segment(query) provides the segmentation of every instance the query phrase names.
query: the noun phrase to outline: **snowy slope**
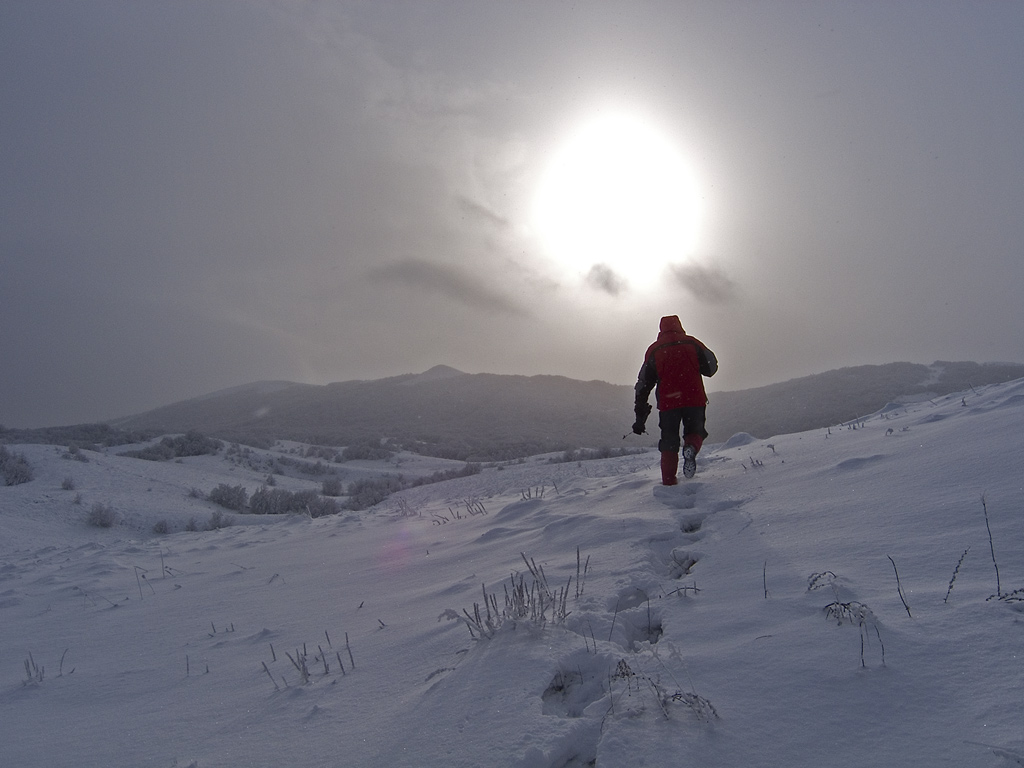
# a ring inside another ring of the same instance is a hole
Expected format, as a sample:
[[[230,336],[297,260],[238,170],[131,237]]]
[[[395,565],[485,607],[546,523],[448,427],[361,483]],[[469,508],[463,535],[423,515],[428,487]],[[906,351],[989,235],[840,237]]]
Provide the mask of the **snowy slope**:
[[[739,436],[701,453],[697,478],[673,488],[657,486],[656,454],[557,465],[540,458],[401,493],[371,511],[318,519],[234,517],[235,525],[220,530],[153,535],[156,520],[210,516],[210,505],[186,493],[225,482],[257,486],[262,475],[210,456],[164,465],[91,452],[89,463],[68,462],[57,447],[17,446],[37,471],[34,482],[0,491],[0,764],[14,766],[423,766],[959,766],[1004,766],[1024,764],[1024,601],[994,598],[998,577],[1003,596],[1024,587],[1024,380],[880,412],[847,426],[756,441]],[[472,639],[464,618],[491,593],[501,611],[513,573],[533,583],[523,553],[556,593],[565,589],[565,617],[546,604],[545,621],[508,620],[488,639]],[[117,508],[122,523],[107,531],[82,523],[95,500]],[[69,475],[77,489],[60,490]]]

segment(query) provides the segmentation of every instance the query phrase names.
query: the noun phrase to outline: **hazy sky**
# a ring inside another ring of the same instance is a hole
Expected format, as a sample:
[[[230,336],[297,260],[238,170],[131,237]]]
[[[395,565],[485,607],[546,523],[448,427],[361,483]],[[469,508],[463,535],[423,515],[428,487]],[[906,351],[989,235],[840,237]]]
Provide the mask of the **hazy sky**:
[[[756,386],[849,365],[935,360],[1024,361],[1024,2],[486,2],[396,2],[9,0],[0,4],[0,423],[10,427],[66,424],[124,415],[261,378],[317,383],[418,372],[442,363],[470,372],[553,374],[631,384],[663,314],[674,314],[717,353],[722,366],[711,390]]]

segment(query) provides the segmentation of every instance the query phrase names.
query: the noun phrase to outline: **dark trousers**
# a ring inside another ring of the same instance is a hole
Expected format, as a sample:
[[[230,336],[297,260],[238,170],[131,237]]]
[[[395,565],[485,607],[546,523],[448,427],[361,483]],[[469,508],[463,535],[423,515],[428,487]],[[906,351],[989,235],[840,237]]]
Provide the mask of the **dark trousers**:
[[[686,407],[659,411],[659,425],[661,432],[661,438],[658,444],[659,451],[664,452],[678,453],[682,443],[691,444],[699,451],[704,439],[708,437],[708,433],[705,429],[706,406]],[[680,438],[680,428],[684,437]]]

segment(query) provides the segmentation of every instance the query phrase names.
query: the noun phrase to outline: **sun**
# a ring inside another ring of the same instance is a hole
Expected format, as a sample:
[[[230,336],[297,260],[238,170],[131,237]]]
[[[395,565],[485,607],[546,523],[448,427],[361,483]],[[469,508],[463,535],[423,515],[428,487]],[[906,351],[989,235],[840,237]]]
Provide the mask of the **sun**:
[[[626,114],[607,114],[582,123],[556,151],[541,178],[533,203],[532,225],[544,251],[568,276],[599,282],[607,289],[611,285],[640,285],[656,280],[669,263],[681,261],[693,251],[699,215],[699,201],[693,176],[682,151],[648,120]]]

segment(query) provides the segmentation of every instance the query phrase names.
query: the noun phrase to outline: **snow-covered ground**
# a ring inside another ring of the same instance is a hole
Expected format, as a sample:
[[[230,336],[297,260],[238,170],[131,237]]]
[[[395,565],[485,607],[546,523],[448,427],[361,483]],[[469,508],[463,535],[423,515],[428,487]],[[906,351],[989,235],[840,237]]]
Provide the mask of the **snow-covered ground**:
[[[0,488],[0,766],[99,767],[375,766],[556,768],[562,766],[1003,766],[1024,765],[1024,600],[1024,526],[1024,380],[883,411],[850,425],[763,440],[739,436],[700,454],[698,476],[671,489],[659,486],[656,453],[563,465],[536,459],[402,492],[371,510],[322,518],[233,516],[234,526],[184,533],[182,520],[207,520],[215,508],[189,491],[226,483],[256,489],[266,474],[220,455],[159,464],[95,452],[79,463],[52,446],[13,446],[36,470],[32,483]],[[540,587],[517,600],[546,619],[506,618],[489,639],[473,639],[467,626],[477,604],[486,623],[485,592],[501,614],[514,582],[533,585],[542,570],[555,604],[539,604]],[[88,526],[84,519],[97,502],[116,510],[120,522],[109,530]],[[453,464],[404,457],[406,469],[428,474]],[[281,480],[285,488],[316,487],[308,481]],[[403,471],[385,462],[362,471]],[[151,532],[162,519],[175,534]]]

